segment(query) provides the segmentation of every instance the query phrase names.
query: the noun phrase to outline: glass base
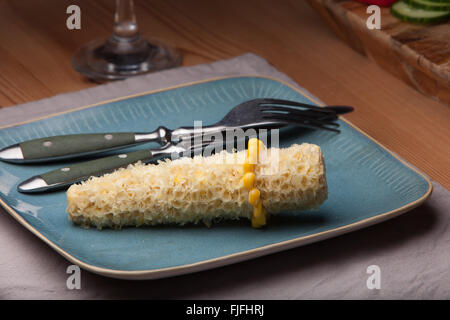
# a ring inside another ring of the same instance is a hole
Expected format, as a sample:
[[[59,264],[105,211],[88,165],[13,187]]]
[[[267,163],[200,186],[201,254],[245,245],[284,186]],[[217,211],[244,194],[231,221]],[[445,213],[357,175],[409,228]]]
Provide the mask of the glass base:
[[[124,38],[119,38],[113,35],[107,39],[100,39],[89,42],[77,50],[72,58],[72,64],[75,70],[87,77],[95,81],[116,80],[124,79],[129,77],[157,71],[178,66],[181,62],[181,54],[173,47],[155,39],[146,40],[138,36],[132,39]]]

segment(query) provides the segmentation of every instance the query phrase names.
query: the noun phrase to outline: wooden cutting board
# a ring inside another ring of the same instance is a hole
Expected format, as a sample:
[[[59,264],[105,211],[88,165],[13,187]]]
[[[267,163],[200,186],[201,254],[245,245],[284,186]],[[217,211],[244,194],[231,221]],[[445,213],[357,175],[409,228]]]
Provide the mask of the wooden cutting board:
[[[403,22],[390,14],[389,8],[381,8],[381,30],[370,30],[365,23],[372,13],[366,13],[367,5],[355,1],[345,0],[307,0],[310,4],[342,39],[354,49],[372,59],[383,68],[398,77],[424,94],[445,103],[450,106],[450,22],[437,25],[423,25]]]

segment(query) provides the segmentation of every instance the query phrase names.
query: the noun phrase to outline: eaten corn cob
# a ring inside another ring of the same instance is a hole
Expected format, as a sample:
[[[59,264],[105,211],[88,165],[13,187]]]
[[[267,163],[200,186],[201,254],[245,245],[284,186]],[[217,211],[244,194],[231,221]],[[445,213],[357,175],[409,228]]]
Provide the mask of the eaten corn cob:
[[[224,151],[208,157],[199,156],[160,161],[158,165],[137,163],[100,177],[94,177],[80,184],[72,185],[67,192],[69,218],[78,225],[119,228],[123,226],[135,226],[176,223],[181,224],[203,222],[208,225],[216,220],[246,218],[251,219],[253,228],[265,225],[268,214],[273,214],[286,210],[304,210],[317,208],[327,199],[327,188],[324,162],[320,148],[312,144],[293,145],[283,149],[266,149],[264,162],[259,159],[264,146],[258,139],[250,139],[248,150],[231,153]]]

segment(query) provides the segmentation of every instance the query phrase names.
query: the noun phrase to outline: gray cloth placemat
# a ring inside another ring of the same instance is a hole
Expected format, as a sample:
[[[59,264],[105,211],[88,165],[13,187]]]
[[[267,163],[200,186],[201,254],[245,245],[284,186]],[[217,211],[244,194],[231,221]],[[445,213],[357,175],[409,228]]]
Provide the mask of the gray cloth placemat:
[[[0,213],[0,298],[7,299],[116,299],[139,298],[164,299],[450,299],[449,267],[450,263],[450,231],[449,222],[450,192],[437,183],[433,183],[434,189],[432,196],[424,205],[389,221],[335,238],[225,267],[171,278],[147,281],[129,281],[106,278],[86,271],[81,271],[81,289],[68,290],[66,283],[69,276],[66,271],[70,263],[24,228],[1,208]],[[290,78],[276,70],[263,59],[253,54],[246,55],[210,64],[175,69],[99,86],[9,108],[0,109],[0,126],[16,123],[57,112],[118,97],[226,75],[250,74],[270,76],[290,82],[298,87]],[[378,266],[380,271],[380,289],[368,289],[367,282],[370,275],[366,270],[373,265]]]

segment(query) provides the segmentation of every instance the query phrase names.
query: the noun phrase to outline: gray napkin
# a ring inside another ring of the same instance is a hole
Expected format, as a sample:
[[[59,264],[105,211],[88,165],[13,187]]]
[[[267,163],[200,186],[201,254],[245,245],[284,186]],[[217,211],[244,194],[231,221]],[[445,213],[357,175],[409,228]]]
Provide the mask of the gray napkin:
[[[0,213],[0,299],[123,299],[132,298],[177,299],[450,299],[449,267],[450,263],[450,232],[449,221],[450,193],[437,183],[433,183],[434,189],[432,196],[425,204],[392,220],[335,238],[228,266],[201,272],[171,278],[146,281],[129,281],[107,278],[81,270],[81,289],[69,289],[67,283],[71,275],[66,272],[71,264],[19,224],[1,208]],[[98,86],[90,89],[64,94],[14,107],[0,109],[0,126],[11,124],[53,113],[118,97],[221,76],[249,74],[270,76],[287,81],[300,88],[290,78],[276,70],[263,59],[253,54],[246,54],[238,57],[209,64],[174,69]]]

